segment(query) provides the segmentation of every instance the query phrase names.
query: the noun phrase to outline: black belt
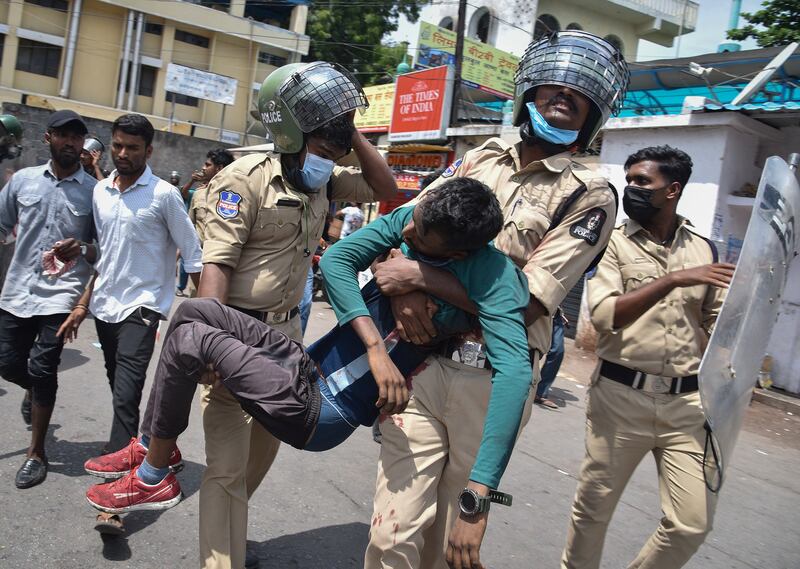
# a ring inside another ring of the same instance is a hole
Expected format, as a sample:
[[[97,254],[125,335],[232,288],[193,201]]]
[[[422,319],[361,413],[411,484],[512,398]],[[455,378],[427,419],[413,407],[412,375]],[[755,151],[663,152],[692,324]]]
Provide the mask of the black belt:
[[[257,311],[257,310],[248,309],[233,305],[227,305],[231,308],[248,315],[260,321],[270,324],[287,322],[299,314],[299,307],[295,307],[287,313],[285,312],[281,313]],[[281,319],[276,319],[276,315],[285,315],[285,317]]]
[[[658,377],[608,361],[602,361],[600,372],[600,376],[631,387],[642,390],[646,385],[646,381],[648,377]],[[696,374],[682,377],[664,378],[660,378],[664,387],[663,391],[655,389],[651,391],[675,394],[680,394],[693,392],[698,390],[698,377]]]

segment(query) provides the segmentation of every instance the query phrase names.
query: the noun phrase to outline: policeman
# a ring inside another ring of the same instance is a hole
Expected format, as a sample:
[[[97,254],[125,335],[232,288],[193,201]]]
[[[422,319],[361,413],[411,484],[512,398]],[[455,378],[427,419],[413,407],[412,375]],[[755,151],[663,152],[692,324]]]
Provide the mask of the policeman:
[[[23,132],[22,127],[17,118],[12,115],[0,115],[0,161],[8,159],[15,159],[21,154],[21,143]]]
[[[629,219],[613,231],[608,248],[587,288],[591,319],[598,332],[597,353],[600,359],[587,400],[586,456],[583,463],[561,568],[599,568],[606,529],[617,503],[633,471],[646,454],[653,452],[659,475],[663,516],[660,524],[628,568],[676,569],[685,565],[711,528],[716,499],[707,489],[703,477],[704,421],[698,389],[697,371],[735,266],[718,262],[714,245],[696,232],[688,220],[676,214],[678,202],[692,171],[692,161],[683,151],[667,146],[645,148],[630,156],[625,163],[627,185],[622,204]]]
[[[513,146],[495,137],[455,162],[441,176],[442,181],[454,176],[469,176],[485,182],[496,193],[504,213],[505,224],[494,245],[509,255],[527,276],[531,298],[527,313],[529,343],[535,371],[540,357],[549,350],[552,317],[559,304],[607,243],[616,211],[615,198],[604,177],[573,160],[572,153],[589,145],[606,119],[621,106],[629,75],[622,55],[609,43],[588,33],[568,30],[531,43],[523,56],[516,78],[514,124],[520,126],[521,142]],[[483,437],[495,436],[495,453],[508,460],[518,429],[497,433],[505,409],[490,402],[491,372],[451,360],[449,351],[442,356],[428,358],[426,368],[413,378],[413,396],[405,412],[381,423],[382,443],[373,518],[365,567],[441,569],[448,562],[454,567],[480,567],[479,550],[487,522],[489,503],[495,499],[501,467],[489,476],[471,469]],[[428,293],[465,307],[457,285],[443,270],[395,257],[377,268],[376,277],[383,293],[393,296],[393,309],[402,331],[414,341],[425,343],[433,332],[425,307]],[[530,413],[533,395],[529,397],[522,420],[524,426]],[[452,346],[462,354],[472,351],[466,346]],[[483,361],[473,355],[463,357],[467,362]],[[407,296],[401,293],[421,288]]]
[[[19,156],[21,149],[20,143],[22,138],[22,127],[18,120],[12,115],[0,115],[0,162],[7,159],[11,160]],[[13,235],[8,235],[4,239],[0,239],[0,288],[2,288],[6,275],[14,253],[14,239]],[[26,416],[30,418],[30,399],[26,397],[23,407],[27,410]],[[5,182],[9,181],[7,173]],[[13,169],[9,169],[10,172],[13,173]]]
[[[297,308],[311,261],[311,252],[319,241],[330,200],[368,202],[388,199],[396,193],[396,184],[386,161],[353,126],[353,113],[369,104],[359,84],[347,71],[329,63],[317,62],[309,64],[292,64],[279,68],[265,79],[259,93],[259,108],[263,123],[274,141],[276,154],[254,154],[243,157],[220,172],[209,185],[205,202],[207,211],[197,213],[204,218],[203,272],[197,296],[213,297],[267,323],[296,340],[302,341]],[[207,463],[200,490],[200,554],[205,568],[242,568],[245,564],[247,502],[270,467],[280,443],[250,417],[224,387],[208,388],[201,394]],[[335,162],[353,149],[363,169],[336,167]]]

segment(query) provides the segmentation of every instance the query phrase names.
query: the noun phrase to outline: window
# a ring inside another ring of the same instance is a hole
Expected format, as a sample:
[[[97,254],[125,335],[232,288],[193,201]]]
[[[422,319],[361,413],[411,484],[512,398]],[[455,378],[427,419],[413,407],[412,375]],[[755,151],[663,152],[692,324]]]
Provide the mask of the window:
[[[262,52],[260,51],[258,55],[258,61],[265,64],[280,67],[287,63],[287,58],[279,56],[266,52]]]
[[[17,70],[53,77],[58,77],[62,49],[61,47],[22,38],[20,38],[19,42],[16,65]]]
[[[57,10],[67,12],[69,4],[67,0],[26,0],[28,3],[48,8],[56,9]]]
[[[209,38],[188,32],[181,30],[175,30],[175,40],[190,44],[199,46],[204,48],[208,48],[210,43]]]
[[[199,99],[189,96],[170,92],[166,92],[165,100],[170,103],[174,101],[177,104],[196,107],[199,105]]]
[[[569,24],[568,24],[566,28],[568,30],[579,30],[577,31],[583,30],[583,27],[579,24],[574,22]]]
[[[608,35],[603,38],[607,41],[624,55],[624,45],[622,41],[618,36],[611,34]]]
[[[144,32],[160,36],[163,34],[163,25],[155,23],[145,23]]]
[[[491,30],[492,16],[488,9],[484,8],[479,8],[473,15],[469,24],[468,36],[484,43],[492,43]]]
[[[439,23],[439,27],[452,31],[453,31],[454,27],[454,22],[453,18],[448,16],[448,17],[443,18]]]
[[[537,40],[544,36],[554,32],[560,31],[561,29],[560,25],[557,19],[551,15],[547,14],[542,14],[537,18],[534,29],[533,39]]]
[[[4,46],[5,35],[4,34],[0,34],[0,62],[2,62],[2,61]]]
[[[143,96],[152,97],[154,92],[154,88],[157,71],[157,68],[144,65],[140,65],[137,94]],[[131,64],[128,69],[128,80],[125,86],[125,93],[129,92],[130,88],[130,79],[133,67]]]

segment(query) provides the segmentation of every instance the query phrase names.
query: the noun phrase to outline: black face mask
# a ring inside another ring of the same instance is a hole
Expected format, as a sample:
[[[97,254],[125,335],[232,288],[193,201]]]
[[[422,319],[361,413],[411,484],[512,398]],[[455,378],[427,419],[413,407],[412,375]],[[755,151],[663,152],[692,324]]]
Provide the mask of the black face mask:
[[[658,212],[661,208],[653,205],[651,201],[653,194],[663,188],[653,189],[655,190],[647,189],[631,185],[624,187],[623,204],[623,209],[629,218],[641,223],[645,223],[651,220]]]

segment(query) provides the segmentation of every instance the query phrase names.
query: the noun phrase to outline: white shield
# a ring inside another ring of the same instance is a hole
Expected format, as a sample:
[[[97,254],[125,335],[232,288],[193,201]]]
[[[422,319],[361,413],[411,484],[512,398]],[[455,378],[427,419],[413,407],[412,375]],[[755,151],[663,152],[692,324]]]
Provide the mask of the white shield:
[[[758,374],[777,315],[786,280],[788,266],[799,247],[797,233],[800,210],[800,189],[794,172],[780,157],[770,157],[765,164],[752,213],[733,279],[700,367],[699,380],[701,398],[710,434],[706,442],[706,482],[713,491],[722,485],[725,466],[729,463]]]

